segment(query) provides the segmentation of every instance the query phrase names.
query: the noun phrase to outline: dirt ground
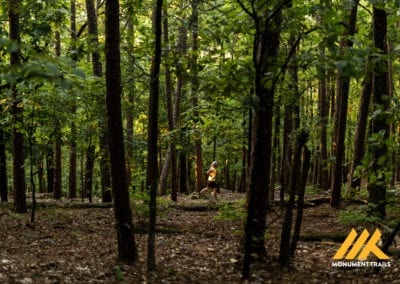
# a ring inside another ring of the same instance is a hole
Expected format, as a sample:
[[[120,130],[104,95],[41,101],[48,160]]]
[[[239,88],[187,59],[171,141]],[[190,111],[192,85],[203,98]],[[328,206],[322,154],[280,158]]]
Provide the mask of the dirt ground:
[[[241,283],[241,263],[242,254],[239,250],[243,227],[242,220],[227,220],[216,217],[222,214],[217,210],[187,210],[188,198],[182,196],[176,207],[164,208],[158,222],[159,232],[156,239],[157,263],[158,271],[146,274],[146,252],[147,236],[142,233],[135,234],[139,252],[140,262],[133,267],[117,260],[116,234],[114,228],[114,217],[112,208],[65,208],[58,206],[44,207],[38,208],[35,225],[30,224],[30,214],[15,214],[3,205],[0,210],[0,283],[237,283]],[[391,268],[383,268],[378,275],[370,268],[345,269],[331,267],[332,257],[340,247],[341,242],[325,239],[314,241],[300,241],[290,268],[281,268],[277,263],[281,225],[281,213],[277,209],[268,213],[268,225],[266,246],[269,256],[262,264],[253,264],[251,283],[400,283],[399,260],[391,255]],[[338,211],[332,210],[327,203],[305,209],[302,231],[302,235],[348,233],[352,227],[338,222]],[[227,202],[231,203],[242,196],[225,192],[221,194],[217,205]],[[136,227],[141,227],[141,219],[135,218]],[[195,205],[204,204],[205,200],[197,200]]]

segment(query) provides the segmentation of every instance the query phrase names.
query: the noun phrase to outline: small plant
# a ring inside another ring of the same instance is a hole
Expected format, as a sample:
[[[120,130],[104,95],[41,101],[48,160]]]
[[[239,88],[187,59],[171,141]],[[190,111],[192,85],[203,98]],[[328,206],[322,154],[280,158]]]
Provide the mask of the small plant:
[[[350,207],[347,210],[343,211],[339,214],[339,222],[345,224],[355,226],[362,225],[368,223],[378,223],[382,220],[379,217],[375,216],[370,216],[368,213],[368,208]]]
[[[131,191],[131,202],[132,210],[136,217],[141,221],[149,217],[149,209],[150,195],[146,192],[137,191],[133,191],[132,193]],[[159,216],[163,216],[169,208],[169,206],[170,202],[164,198],[157,197],[157,215]]]
[[[115,274],[117,279],[117,283],[123,284],[126,283],[124,279],[123,272],[120,266],[116,265],[115,268]]]
[[[218,215],[213,218],[216,220],[237,221],[244,221],[246,215],[244,205],[246,200],[242,199],[239,202],[231,204],[225,204],[224,206],[220,207]]]
[[[322,192],[321,188],[320,188],[316,186],[307,186],[306,189],[305,193],[310,195],[320,193]]]

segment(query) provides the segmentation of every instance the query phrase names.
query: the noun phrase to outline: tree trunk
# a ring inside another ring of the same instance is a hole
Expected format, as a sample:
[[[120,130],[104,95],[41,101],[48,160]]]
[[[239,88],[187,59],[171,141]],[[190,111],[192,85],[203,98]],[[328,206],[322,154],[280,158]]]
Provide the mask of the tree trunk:
[[[44,193],[45,191],[45,187],[44,172],[44,168],[43,161],[41,158],[38,162],[37,168],[38,174],[38,179],[39,191],[40,193]]]
[[[110,133],[109,145],[112,177],[112,185],[118,245],[118,257],[131,262],[135,262],[139,259],[134,235],[134,231],[126,173],[126,166],[125,159],[121,107],[121,96],[122,92],[121,85],[120,53],[119,6],[119,0],[106,0],[106,8],[105,31],[106,37],[105,41],[106,63],[106,85],[107,93],[106,97],[107,115],[107,122]]]
[[[165,85],[166,107],[167,113],[168,131],[171,132],[174,130],[173,105],[172,98],[172,84],[170,66],[167,61],[164,65],[165,71]],[[164,163],[162,167],[160,178],[160,193],[162,196],[167,194],[167,187],[168,175],[172,166],[172,157],[174,149],[174,142],[173,140],[169,142],[166,157]],[[163,40],[166,47],[165,57],[166,57],[168,62],[169,47],[169,40],[168,13],[168,9],[167,5],[164,5],[163,28]],[[174,167],[176,171],[176,163]],[[176,191],[176,187],[174,190]]]
[[[345,139],[349,91],[351,74],[349,74],[349,70],[338,70],[336,104],[337,107],[335,115],[335,161],[333,170],[332,185],[332,193],[331,206],[335,208],[339,207],[341,196],[341,189],[343,181],[342,177],[345,149]],[[348,28],[345,35],[345,38],[341,45],[342,50],[341,52],[343,56],[345,52],[345,48],[352,48],[353,42],[349,37],[354,36],[356,27],[357,13],[358,4],[359,0],[356,0],[353,4],[350,15],[348,24]]]
[[[11,88],[11,92],[13,100],[12,107],[11,107],[13,118],[13,128],[12,132],[13,134],[12,138],[13,144],[13,176],[14,198],[14,209],[16,213],[27,213],[26,200],[26,191],[25,170],[24,165],[25,161],[24,140],[23,134],[20,128],[24,125],[23,114],[22,100],[18,93],[16,86],[14,84]],[[11,40],[20,44],[19,13],[21,2],[20,0],[9,0],[9,35]],[[20,51],[19,49],[10,53],[10,62],[11,66],[16,66],[20,64]]]
[[[292,226],[293,210],[295,203],[296,192],[298,192],[300,181],[301,183],[301,173],[299,176],[298,172],[293,170],[291,173],[289,185],[289,199],[287,207],[284,215],[284,219],[282,225],[281,237],[280,250],[279,260],[280,264],[284,266],[288,266],[290,261],[290,246],[291,234]],[[304,131],[299,133],[299,134],[296,140],[296,150],[295,150],[292,164],[290,165],[292,169],[301,169],[301,156],[302,150],[308,138],[308,134]]]
[[[186,183],[186,160],[184,146],[177,152],[176,145],[180,140],[183,144],[185,140],[182,134],[184,130],[180,129],[179,133],[180,137],[174,136],[173,141],[171,156],[171,198],[173,201],[177,201],[177,192],[187,192]],[[185,78],[186,78],[185,68],[180,61],[176,61],[176,68],[177,76],[176,83],[175,100],[173,106],[173,119],[174,129],[178,129],[180,126],[180,108],[183,89],[186,82]],[[187,30],[184,23],[179,28],[179,36],[177,46],[177,52],[182,59],[187,53]],[[179,160],[179,171],[178,168],[178,158]]]
[[[278,103],[275,105],[274,118],[275,116],[274,125],[274,133],[272,145],[272,149],[271,170],[271,176],[270,185],[269,200],[272,201],[275,199],[275,190],[274,192],[275,185],[279,180],[281,171],[279,170],[281,158],[280,157],[280,145],[279,147],[280,139],[280,125],[281,127],[280,120],[281,115],[280,110],[280,102],[276,102]]]
[[[71,130],[70,137],[70,143],[69,148],[70,146],[69,161],[69,181],[68,198],[72,199],[77,197],[77,141],[76,143],[77,137],[77,130],[76,126],[75,121],[72,121],[70,125]],[[71,43],[71,47],[72,51],[71,54],[71,59],[75,62],[78,60],[76,46],[76,0],[70,0],[70,10],[71,16],[70,14]],[[76,112],[76,105],[74,101],[71,110],[73,116]]]
[[[275,85],[278,78],[267,78],[268,74],[277,74],[277,64],[276,60],[279,48],[280,38],[280,31],[282,11],[279,9],[269,18],[263,14],[263,20],[265,27],[258,26],[254,39],[253,57],[253,61],[255,69],[255,94],[257,98],[257,105],[254,106],[254,116],[252,134],[252,147],[250,171],[250,181],[248,190],[247,209],[247,217],[245,227],[245,251],[242,275],[244,279],[248,279],[250,272],[250,265],[253,253],[264,258],[266,251],[264,242],[265,238],[266,217],[268,205],[269,183],[272,140],[272,117],[274,105]],[[267,87],[266,81],[270,82]]]
[[[56,199],[61,199],[62,191],[62,161],[61,140],[61,127],[59,123],[60,122],[57,122],[55,127],[56,127],[55,143],[54,148],[54,156],[55,154],[54,161],[54,176],[53,197]]]
[[[47,151],[46,162],[46,166],[47,184],[47,193],[53,193],[54,185],[54,153],[53,149],[48,149]]]
[[[77,197],[77,146],[76,139],[77,133],[76,126],[74,122],[72,122],[71,125],[70,144],[69,165],[69,183],[68,198],[72,199]],[[75,110],[72,111],[75,112]]]
[[[303,215],[304,203],[304,198],[310,164],[310,159],[311,153],[307,147],[308,146],[304,146],[303,155],[303,159],[301,169],[301,176],[299,193],[298,198],[297,207],[296,222],[295,220],[294,230],[290,246],[290,254],[293,259],[295,252],[298,242],[300,238],[300,233]]]
[[[319,79],[318,86],[318,107],[320,123],[320,143],[319,148],[320,156],[315,158],[319,171],[319,177],[316,179],[314,184],[318,184],[320,188],[324,191],[328,190],[330,186],[328,159],[328,153],[327,128],[329,116],[329,73],[322,68],[318,68]],[[320,0],[321,7],[320,12],[317,16],[318,23],[325,22],[325,14],[327,9],[331,9],[332,5],[332,0]],[[320,58],[326,58],[325,46],[320,52]]]
[[[191,48],[192,56],[190,60],[191,85],[192,97],[193,118],[194,124],[194,132],[195,166],[195,188],[196,192],[200,192],[203,187],[203,170],[202,151],[201,134],[199,129],[197,125],[199,121],[200,115],[197,109],[198,105],[198,90],[199,86],[198,75],[198,55],[199,51],[198,36],[198,0],[191,0],[192,11],[191,20],[192,44]]]
[[[163,0],[156,0],[155,6],[153,12],[153,31],[155,38],[154,54],[151,67],[150,80],[149,108],[148,115],[148,158],[147,167],[146,186],[150,193],[150,197],[149,208],[150,212],[149,225],[148,246],[147,255],[147,267],[148,271],[152,271],[156,270],[155,250],[156,218],[156,199],[159,180],[159,175],[157,159],[158,151],[157,145],[158,141],[158,125],[159,87],[159,82],[161,58],[161,42],[162,32],[161,28],[162,22],[162,12]]]
[[[364,157],[365,149],[365,142],[370,103],[371,99],[372,89],[372,73],[368,71],[363,83],[361,96],[360,100],[358,113],[357,126],[355,136],[353,152],[353,159],[351,167],[351,176],[350,187],[353,193],[354,193],[357,188],[359,189],[361,185],[361,179],[359,176],[355,177],[355,172],[358,166],[361,165],[362,159]]]
[[[85,192],[83,196],[88,198],[89,202],[92,202],[92,192],[93,176],[93,172],[95,157],[95,146],[89,142],[89,145],[86,150],[86,157],[85,178],[85,183],[84,192]]]
[[[328,95],[327,80],[327,76],[326,71],[321,70],[317,73],[322,74],[322,77],[319,81],[318,95],[319,97],[318,103],[320,120],[320,155],[319,159],[320,167],[320,177],[317,182],[318,182],[320,187],[323,191],[327,191],[329,188],[329,171],[327,163],[328,159],[328,154],[327,131],[327,127],[329,115],[329,110]]]
[[[388,85],[387,62],[384,58],[374,66],[373,89],[373,108],[375,112],[371,121],[371,135],[375,140],[372,147],[369,148],[372,158],[369,169],[368,180],[369,202],[370,206],[369,210],[369,214],[383,218],[386,216],[386,186],[387,181],[385,176],[390,170],[388,165],[389,161],[388,152],[386,141],[389,135],[389,128],[386,111],[389,107],[388,100],[384,99],[388,96]],[[386,11],[374,6],[373,11],[374,45],[377,50],[383,55],[387,55],[387,15]]]
[[[8,195],[7,176],[7,167],[5,143],[6,143],[5,139],[5,135],[4,131],[0,127],[0,197],[0,201],[3,202],[8,202]]]
[[[62,193],[62,145],[61,147],[62,141],[61,125],[58,118],[56,118],[55,127],[54,155],[55,155],[54,164],[54,182],[53,197],[56,199],[61,199]],[[56,44],[55,42],[55,56],[60,58],[61,52],[61,42],[60,33],[56,30],[55,35]]]
[[[131,81],[128,86],[129,90],[127,91],[126,100],[125,117],[126,125],[125,129],[126,135],[126,144],[125,142],[126,150],[127,176],[127,180],[128,186],[132,186],[132,177],[134,169],[134,145],[133,141],[134,137],[134,119],[135,97],[135,89],[134,85],[135,83],[135,79],[131,77]],[[134,44],[135,38],[135,31],[133,21],[131,18],[129,18],[126,25],[128,30],[127,32],[128,40],[127,46],[130,52],[134,52],[135,48]],[[129,66],[135,66],[135,56],[129,56],[128,62]]]
[[[99,127],[99,147],[100,151],[99,155],[100,159],[99,158],[101,176],[102,198],[103,202],[110,202],[111,200],[110,187],[111,189],[110,168],[109,153],[107,145],[108,141],[108,129],[105,123],[106,119],[103,115],[105,112],[105,107],[104,102],[101,95],[101,99],[98,99],[96,102],[100,110],[100,123],[103,127]],[[86,0],[86,6],[88,22],[89,43],[92,49],[92,67],[93,75],[99,78],[103,76],[101,60],[101,57],[97,47],[99,43],[98,38],[98,27],[96,9],[95,10],[94,0]]]

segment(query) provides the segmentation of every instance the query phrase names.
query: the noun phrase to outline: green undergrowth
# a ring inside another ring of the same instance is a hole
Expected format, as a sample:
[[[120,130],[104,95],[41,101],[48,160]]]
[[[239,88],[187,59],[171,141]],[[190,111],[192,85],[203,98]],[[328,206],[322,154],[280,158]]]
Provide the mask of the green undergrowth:
[[[229,221],[244,221],[244,220],[246,216],[245,207],[245,199],[243,198],[231,203],[227,203],[223,205],[219,208],[218,214],[214,217],[214,220]]]

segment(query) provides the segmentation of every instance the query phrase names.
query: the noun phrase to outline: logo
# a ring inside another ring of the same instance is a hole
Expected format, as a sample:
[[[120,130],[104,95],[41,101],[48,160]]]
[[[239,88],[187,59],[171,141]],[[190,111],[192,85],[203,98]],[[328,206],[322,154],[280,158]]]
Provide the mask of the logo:
[[[382,234],[377,228],[370,238],[370,232],[368,232],[365,228],[359,236],[354,228],[353,228],[348,235],[336,253],[333,257],[334,262],[332,262],[332,267],[390,267],[390,261],[385,261],[390,258],[379,248],[378,244],[380,240]],[[371,253],[380,261],[365,261]]]
[[[381,233],[377,228],[367,243],[366,241],[370,235],[369,233],[365,228],[356,241],[357,233],[355,229],[353,228],[337,252],[332,259],[338,260],[340,259],[353,260],[357,257],[358,260],[365,260],[371,252],[380,260],[386,260],[390,258],[377,246],[381,236]],[[345,255],[348,250],[353,245],[349,252]]]

